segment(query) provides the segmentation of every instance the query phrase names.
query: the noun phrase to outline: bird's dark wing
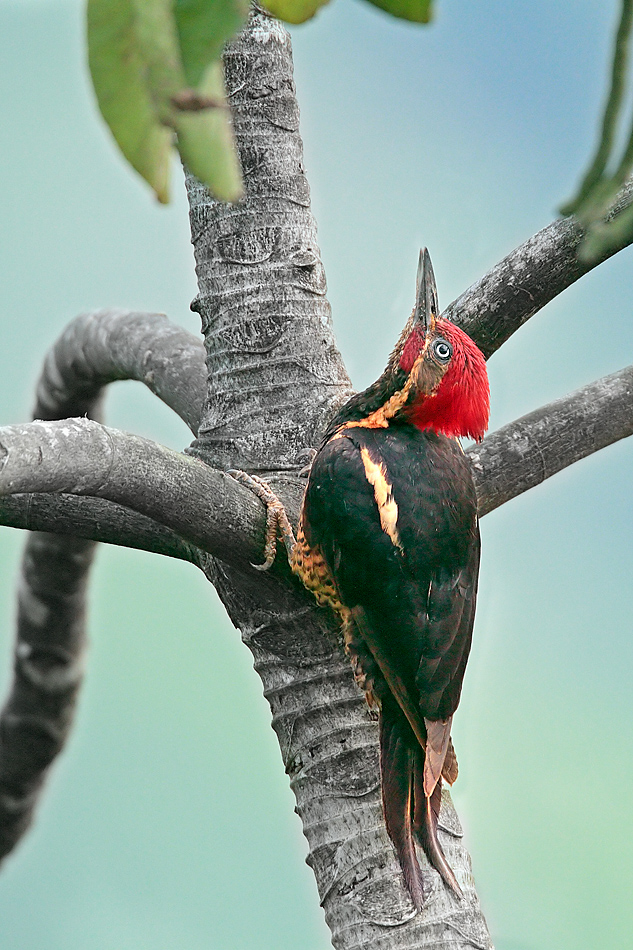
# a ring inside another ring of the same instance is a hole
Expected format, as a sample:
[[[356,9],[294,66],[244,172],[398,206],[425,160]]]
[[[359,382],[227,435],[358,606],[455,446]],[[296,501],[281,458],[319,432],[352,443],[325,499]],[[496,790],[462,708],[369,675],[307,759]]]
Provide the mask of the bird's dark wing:
[[[314,460],[304,500],[301,529],[309,560],[325,566],[343,605],[349,609],[355,630],[349,632],[352,655],[358,658],[380,704],[381,786],[386,823],[414,903],[421,905],[423,888],[413,840],[417,838],[432,865],[457,894],[461,892],[436,836],[442,773],[453,780],[457,772],[454,751],[447,756],[452,715],[458,703],[473,625],[479,555],[476,497],[468,464],[459,446],[451,440],[402,425],[394,431],[357,426],[337,433],[322,447]]]
[[[330,440],[315,457],[304,503],[303,526],[309,544],[320,549],[343,603],[357,614],[360,634],[369,645],[389,681],[389,675],[400,682],[422,716],[430,720],[447,719],[456,709],[469,648],[474,615],[479,555],[476,501],[468,464],[454,441],[403,426],[396,432],[355,427]]]

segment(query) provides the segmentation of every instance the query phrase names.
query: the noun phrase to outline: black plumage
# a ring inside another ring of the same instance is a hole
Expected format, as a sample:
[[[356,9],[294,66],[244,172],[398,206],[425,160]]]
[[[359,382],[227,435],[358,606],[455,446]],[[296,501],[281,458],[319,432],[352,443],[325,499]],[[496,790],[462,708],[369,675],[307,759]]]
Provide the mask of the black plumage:
[[[300,533],[302,548],[323,560],[342,604],[348,610],[347,635],[349,650],[364,673],[372,696],[381,708],[381,759],[383,802],[387,828],[397,850],[409,891],[417,906],[422,902],[422,882],[413,842],[416,837],[432,863],[452,888],[460,891],[437,840],[437,816],[451,717],[458,704],[473,626],[479,558],[479,534],[476,510],[476,496],[469,465],[458,442],[430,429],[422,431],[404,421],[376,427],[348,420],[342,427],[333,427],[313,462],[304,501]],[[436,724],[439,737],[432,737],[439,749],[435,764],[428,743]]]

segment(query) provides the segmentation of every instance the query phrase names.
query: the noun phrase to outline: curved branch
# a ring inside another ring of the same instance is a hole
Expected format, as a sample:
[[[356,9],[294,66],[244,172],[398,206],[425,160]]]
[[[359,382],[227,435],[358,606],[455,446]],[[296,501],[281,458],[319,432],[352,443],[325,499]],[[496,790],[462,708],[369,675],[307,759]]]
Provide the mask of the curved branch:
[[[621,243],[590,263],[578,260],[577,249],[585,233],[575,217],[558,219],[531,237],[508,255],[448,306],[443,315],[459,325],[472,337],[488,358],[517,330],[552,299],[598,264],[633,242],[633,234],[624,238]],[[628,182],[618,195],[610,216],[613,219],[633,203],[633,182]]]
[[[186,542],[225,560],[242,565],[258,558],[263,547],[265,510],[262,503],[230,477],[211,468],[198,459],[174,451],[150,440],[106,427],[92,420],[81,418],[53,421],[42,421],[0,428],[0,495],[40,492],[90,496],[109,500],[141,514],[170,529]]]
[[[231,478],[192,457],[174,451],[147,439],[111,429],[84,418],[50,422],[39,422],[0,428],[0,495],[30,492],[61,493],[106,499],[153,520],[155,532],[159,524],[170,530],[170,544],[176,538],[238,567],[256,559],[261,550],[265,518],[262,503]],[[596,381],[521,418],[489,435],[482,444],[468,449],[478,492],[480,517],[566,467],[612,443],[633,434],[633,366]]]
[[[88,541],[101,542],[138,549],[198,564],[202,552],[186,542],[171,530],[147,517],[122,506],[101,498],[73,495],[65,493],[55,494],[28,493],[0,497],[0,525],[35,532],[53,533],[65,536],[74,536]]]
[[[105,385],[118,380],[137,380],[142,382],[181,417],[196,436],[206,392],[206,370],[203,342],[171,322],[162,314],[112,310],[103,310],[79,316],[68,325],[47,355],[37,388],[34,418],[49,420],[86,415],[95,416],[95,408]]]
[[[633,365],[617,373],[604,377],[505,426],[490,435],[479,445],[468,449],[478,494],[480,516],[484,515],[577,461],[633,433]]]
[[[30,823],[35,803],[50,764],[63,745],[69,731],[82,675],[82,660],[85,644],[84,594],[88,571],[94,550],[94,544],[78,538],[39,534],[31,537],[24,557],[18,599],[17,640],[14,659],[14,683],[0,720],[0,858],[9,853]],[[59,569],[60,563],[70,566],[66,572]]]
[[[19,597],[13,685],[0,718],[0,858],[10,852],[28,826],[48,768],[62,747],[70,728],[81,678],[81,658],[85,643],[85,591],[95,540],[109,540],[197,561],[197,553],[172,532],[142,516],[99,499],[39,497],[31,495],[6,499],[0,503],[0,522],[52,533],[31,535],[25,548]],[[139,379],[180,415],[196,435],[206,386],[203,345],[195,337],[170,324],[163,315],[114,311],[103,311],[79,317],[67,327],[47,356],[37,390],[35,415],[50,420],[76,414],[97,417],[103,387],[116,379]]]

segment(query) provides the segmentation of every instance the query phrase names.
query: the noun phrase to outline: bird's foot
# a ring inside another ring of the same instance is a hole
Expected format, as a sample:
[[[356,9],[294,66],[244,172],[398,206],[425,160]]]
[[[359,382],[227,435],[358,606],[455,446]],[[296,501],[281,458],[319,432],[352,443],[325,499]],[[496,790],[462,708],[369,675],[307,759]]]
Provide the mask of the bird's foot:
[[[257,570],[266,571],[273,565],[276,555],[278,538],[282,537],[290,561],[296,541],[293,530],[282,502],[267,483],[257,475],[249,474],[241,470],[228,470],[226,473],[248,488],[263,501],[267,509],[267,517],[264,550],[265,559],[263,563],[251,565]]]

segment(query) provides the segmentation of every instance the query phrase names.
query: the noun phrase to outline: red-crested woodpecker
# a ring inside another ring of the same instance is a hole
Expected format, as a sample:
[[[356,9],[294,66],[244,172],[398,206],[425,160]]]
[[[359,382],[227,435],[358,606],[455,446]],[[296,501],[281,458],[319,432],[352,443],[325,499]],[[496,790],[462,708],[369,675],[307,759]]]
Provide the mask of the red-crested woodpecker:
[[[342,619],[346,648],[369,704],[379,710],[382,801],[387,830],[394,845],[413,904],[419,908],[425,897],[416,849],[416,841],[448,886],[460,895],[461,891],[436,835],[443,779],[452,784],[457,775],[457,762],[450,735],[453,714],[458,706],[474,621],[480,550],[476,495],[469,464],[458,438],[482,439],[489,420],[489,388],[484,356],[462,329],[439,316],[436,286],[427,249],[420,253],[416,306],[379,380],[349,400],[331,421],[311,466],[295,542],[279,502],[272,503],[271,538],[281,524],[293,570],[322,603],[335,609]],[[274,555],[268,547],[267,565]]]

